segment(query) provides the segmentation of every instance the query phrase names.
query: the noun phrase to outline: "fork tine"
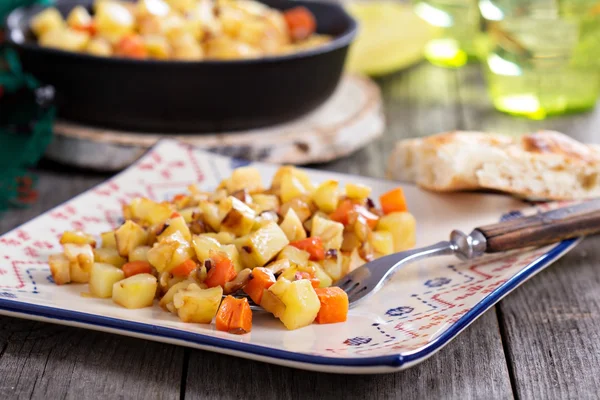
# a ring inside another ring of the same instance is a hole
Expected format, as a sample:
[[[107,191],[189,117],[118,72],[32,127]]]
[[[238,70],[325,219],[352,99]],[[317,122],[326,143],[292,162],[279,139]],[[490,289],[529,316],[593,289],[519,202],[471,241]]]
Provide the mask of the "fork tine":
[[[349,295],[349,303],[353,303],[357,301],[363,297],[367,288],[366,286],[362,286],[360,289],[356,290],[354,290],[352,294]]]
[[[350,277],[343,282],[341,283],[336,283],[336,287],[337,286],[343,290],[346,291],[350,285],[353,281]]]
[[[349,298],[358,290],[361,286],[359,282],[355,282],[348,290],[345,290]]]

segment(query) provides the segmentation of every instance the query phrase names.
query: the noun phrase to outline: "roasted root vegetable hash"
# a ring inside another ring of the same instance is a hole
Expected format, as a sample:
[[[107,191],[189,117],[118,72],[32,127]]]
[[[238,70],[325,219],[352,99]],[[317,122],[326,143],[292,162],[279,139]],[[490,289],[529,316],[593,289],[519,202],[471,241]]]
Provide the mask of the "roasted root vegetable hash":
[[[345,322],[348,311],[348,298],[342,290],[330,285],[347,273],[373,259],[413,247],[415,243],[415,219],[408,211],[401,187],[380,196],[380,207],[370,198],[371,189],[366,186],[329,180],[315,185],[304,171],[286,165],[277,171],[269,187],[265,188],[258,170],[252,167],[238,168],[212,192],[203,191],[194,185],[188,187],[188,192],[176,195],[171,201],[157,202],[147,198],[137,198],[123,207],[124,224],[114,230],[96,235],[77,231],[65,231],[60,241],[65,251],[50,256],[49,263],[55,284],[88,283],[91,296],[110,299],[120,306],[132,309],[153,306],[156,299],[161,308],[177,316],[183,322],[210,324],[214,319],[216,329],[237,334],[249,332],[252,327],[252,313],[248,299],[274,315],[289,329],[296,329],[316,322],[320,324]]]
[[[47,8],[35,16],[29,25],[41,46],[105,57],[119,57],[141,59],[176,60],[223,60],[252,58],[289,53],[321,45],[331,40],[330,36],[317,34],[315,17],[307,8],[299,7],[284,11],[276,10],[254,0],[140,0],[133,2],[114,0],[96,0],[92,12],[81,6],[77,6],[64,18],[56,8]]]

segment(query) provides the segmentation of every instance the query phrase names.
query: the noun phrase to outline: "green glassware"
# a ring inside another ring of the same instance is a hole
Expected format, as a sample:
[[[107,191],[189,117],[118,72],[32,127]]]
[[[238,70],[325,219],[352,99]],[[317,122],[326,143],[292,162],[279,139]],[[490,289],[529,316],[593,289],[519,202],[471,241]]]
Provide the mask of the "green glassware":
[[[600,12],[594,11],[595,1],[563,1],[539,0],[533,1],[481,0],[480,7],[490,41],[489,51],[486,56],[484,65],[489,92],[494,105],[498,110],[535,119],[542,119],[550,116],[582,111],[594,107],[600,88],[600,57]]]

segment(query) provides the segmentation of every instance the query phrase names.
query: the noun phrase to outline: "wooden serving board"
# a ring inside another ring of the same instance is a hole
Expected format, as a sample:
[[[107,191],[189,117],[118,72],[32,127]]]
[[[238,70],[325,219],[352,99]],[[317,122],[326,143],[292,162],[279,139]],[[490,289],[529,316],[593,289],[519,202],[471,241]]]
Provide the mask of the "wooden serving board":
[[[201,134],[151,133],[136,133],[85,126],[62,120],[57,121],[54,126],[55,138],[45,154],[49,159],[74,166],[107,171],[115,171],[125,168],[137,159],[150,147],[162,138],[173,138],[220,154],[257,161],[293,164],[304,164],[330,161],[356,151],[381,135],[385,125],[380,90],[374,82],[363,76],[349,74],[344,76],[337,89],[330,99],[315,111],[299,119],[280,125],[246,131]]]

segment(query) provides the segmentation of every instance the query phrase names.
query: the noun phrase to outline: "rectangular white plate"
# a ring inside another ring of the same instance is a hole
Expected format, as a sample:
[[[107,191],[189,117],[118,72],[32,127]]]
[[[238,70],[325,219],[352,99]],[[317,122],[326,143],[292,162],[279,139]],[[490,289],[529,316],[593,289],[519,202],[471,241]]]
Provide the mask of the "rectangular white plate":
[[[255,314],[252,333],[240,336],[215,331],[214,325],[186,324],[157,307],[129,311],[116,305],[111,301],[80,296],[87,291],[87,285],[72,284],[59,287],[52,283],[47,263],[48,255],[61,250],[58,240],[64,230],[82,230],[96,235],[120,225],[121,205],[140,195],[162,201],[184,191],[188,185],[194,183],[205,189],[212,189],[243,162],[201,151],[174,141],[162,141],[131,167],[113,178],[0,237],[0,314],[88,328],[223,353],[282,365],[312,370],[343,373],[386,373],[406,368],[422,361],[444,346],[479,316],[517,286],[550,264],[577,244],[576,240],[518,253],[496,255],[474,263],[463,263],[449,257],[430,260],[405,267],[378,293],[352,310],[346,323],[311,326],[288,332],[281,323],[268,314]],[[418,224],[417,245],[422,246],[446,239],[453,228],[468,231],[479,225],[498,221],[504,214],[517,215],[525,204],[509,197],[483,194],[461,194],[443,195],[424,192],[413,186],[404,185],[410,211],[415,215]],[[333,178],[343,182],[363,183],[373,188],[373,197],[397,186],[395,182],[318,171],[306,170],[315,182]],[[255,163],[267,184],[277,166]]]

